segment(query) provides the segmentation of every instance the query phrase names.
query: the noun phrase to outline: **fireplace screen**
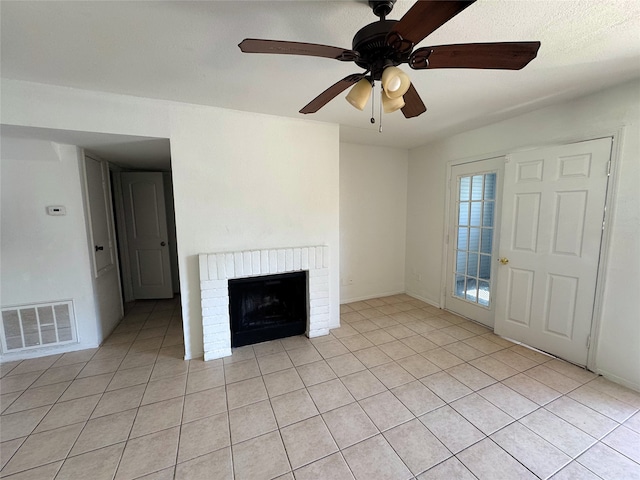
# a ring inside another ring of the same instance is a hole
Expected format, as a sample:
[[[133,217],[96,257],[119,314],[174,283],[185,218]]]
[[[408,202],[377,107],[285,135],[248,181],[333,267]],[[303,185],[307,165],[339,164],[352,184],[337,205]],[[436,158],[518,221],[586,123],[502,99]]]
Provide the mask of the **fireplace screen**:
[[[228,281],[229,297],[229,309],[231,325],[231,340],[232,348],[305,333],[307,325],[307,271],[266,276],[232,279]]]

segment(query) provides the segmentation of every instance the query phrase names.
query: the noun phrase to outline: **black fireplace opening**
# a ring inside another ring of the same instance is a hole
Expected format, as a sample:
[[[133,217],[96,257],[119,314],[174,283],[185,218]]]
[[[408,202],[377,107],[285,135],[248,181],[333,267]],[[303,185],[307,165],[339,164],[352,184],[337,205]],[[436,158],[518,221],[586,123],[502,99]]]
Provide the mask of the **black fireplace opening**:
[[[228,280],[229,298],[229,308],[231,327],[231,347],[238,347],[301,334],[305,333],[307,325],[307,271]]]

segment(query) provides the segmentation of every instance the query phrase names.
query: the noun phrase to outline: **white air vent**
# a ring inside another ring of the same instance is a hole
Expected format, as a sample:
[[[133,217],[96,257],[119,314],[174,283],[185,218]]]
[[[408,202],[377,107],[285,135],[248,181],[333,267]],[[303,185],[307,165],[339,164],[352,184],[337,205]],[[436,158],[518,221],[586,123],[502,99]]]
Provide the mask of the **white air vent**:
[[[16,306],[17,307],[7,307],[2,309],[2,329],[0,337],[2,341],[2,348],[5,353],[69,343],[77,342],[72,300],[52,303]]]

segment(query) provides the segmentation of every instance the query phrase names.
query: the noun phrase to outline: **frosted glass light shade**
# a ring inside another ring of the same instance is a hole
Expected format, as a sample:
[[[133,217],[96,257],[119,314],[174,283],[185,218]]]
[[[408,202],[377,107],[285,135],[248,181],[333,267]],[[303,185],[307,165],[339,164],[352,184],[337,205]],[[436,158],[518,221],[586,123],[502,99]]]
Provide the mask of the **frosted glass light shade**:
[[[346,98],[347,101],[356,108],[362,111],[366,105],[371,93],[372,86],[369,80],[365,78],[363,78],[352,87]]]
[[[381,95],[383,109],[385,113],[391,113],[397,111],[405,106],[405,102],[402,96],[393,99],[388,97],[386,93],[382,90]]]
[[[381,79],[382,85],[388,97],[392,99],[403,96],[409,88],[411,83],[409,77],[400,69],[394,66],[390,66],[383,71]]]

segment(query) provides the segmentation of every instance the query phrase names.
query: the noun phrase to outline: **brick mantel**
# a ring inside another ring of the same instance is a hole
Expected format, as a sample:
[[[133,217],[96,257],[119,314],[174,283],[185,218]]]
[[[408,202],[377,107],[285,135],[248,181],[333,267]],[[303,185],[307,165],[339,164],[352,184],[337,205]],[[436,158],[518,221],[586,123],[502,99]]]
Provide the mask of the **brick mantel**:
[[[302,247],[199,254],[201,298],[203,325],[204,355],[205,361],[231,355],[231,333],[230,329],[228,279],[260,276],[299,271],[308,271],[308,321],[306,334],[309,338],[329,334],[329,254],[327,246]]]

